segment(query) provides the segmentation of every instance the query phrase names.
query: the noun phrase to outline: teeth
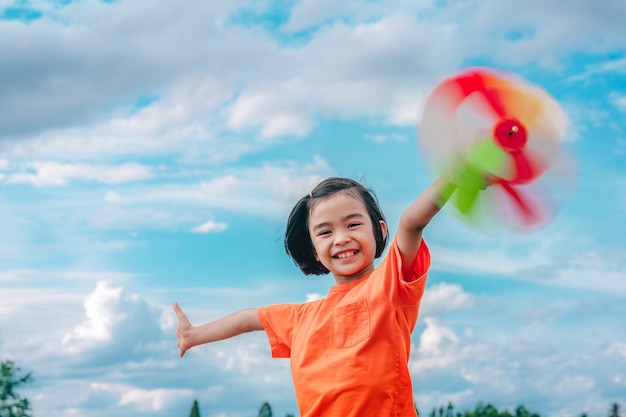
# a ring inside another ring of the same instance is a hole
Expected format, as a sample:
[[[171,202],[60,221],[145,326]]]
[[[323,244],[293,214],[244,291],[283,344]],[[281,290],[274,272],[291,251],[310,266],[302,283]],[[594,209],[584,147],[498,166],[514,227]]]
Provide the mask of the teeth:
[[[337,255],[338,258],[340,259],[344,259],[354,255],[356,252],[357,251],[352,251],[350,252],[344,252]]]

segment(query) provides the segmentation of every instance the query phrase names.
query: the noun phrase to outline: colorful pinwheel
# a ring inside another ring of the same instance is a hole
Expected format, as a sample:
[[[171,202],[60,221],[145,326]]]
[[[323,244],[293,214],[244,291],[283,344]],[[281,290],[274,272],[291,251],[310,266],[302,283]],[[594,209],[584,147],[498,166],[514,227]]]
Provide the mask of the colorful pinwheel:
[[[566,184],[571,176],[571,160],[564,156],[562,143],[567,133],[568,118],[556,101],[542,89],[512,74],[485,68],[472,68],[446,79],[434,89],[425,101],[418,138],[428,172],[435,177],[450,169],[456,172],[458,179],[449,190],[449,204],[462,219],[477,227],[505,226],[515,229],[529,230],[545,224],[553,215],[559,193],[549,190],[550,185]],[[553,170],[558,180],[543,186],[540,180]]]

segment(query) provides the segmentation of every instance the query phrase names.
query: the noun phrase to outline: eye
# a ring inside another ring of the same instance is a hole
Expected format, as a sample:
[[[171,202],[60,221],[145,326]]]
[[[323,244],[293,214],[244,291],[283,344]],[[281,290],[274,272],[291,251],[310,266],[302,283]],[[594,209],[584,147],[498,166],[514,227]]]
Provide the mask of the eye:
[[[349,225],[348,223],[348,228],[352,228],[360,226],[363,223],[350,223]]]
[[[329,230],[324,230],[320,231],[317,235],[317,236],[321,236],[328,235],[332,232]]]

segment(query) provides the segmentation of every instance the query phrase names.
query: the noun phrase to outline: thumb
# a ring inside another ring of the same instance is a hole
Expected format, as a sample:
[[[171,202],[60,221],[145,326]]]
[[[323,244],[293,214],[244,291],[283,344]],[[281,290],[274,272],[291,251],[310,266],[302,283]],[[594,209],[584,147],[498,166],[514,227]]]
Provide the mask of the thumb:
[[[177,318],[179,319],[183,317],[185,317],[185,315],[179,305],[178,302],[174,302],[173,308],[175,313],[176,313]]]

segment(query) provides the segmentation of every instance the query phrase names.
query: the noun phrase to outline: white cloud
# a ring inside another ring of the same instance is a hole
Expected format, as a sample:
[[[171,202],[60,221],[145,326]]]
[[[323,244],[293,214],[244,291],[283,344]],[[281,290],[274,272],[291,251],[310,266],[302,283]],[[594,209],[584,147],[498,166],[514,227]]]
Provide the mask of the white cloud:
[[[520,328],[501,329],[495,334],[484,331],[482,324],[475,328],[481,332],[462,331],[465,320],[457,322],[458,330],[442,319],[428,318],[424,319],[426,327],[419,336],[419,345],[413,353],[410,365],[414,386],[418,387],[418,403],[421,410],[438,407],[454,398],[454,405],[462,409],[473,409],[477,402],[487,400],[501,407],[508,405],[515,407],[520,404],[528,405],[529,399],[533,399],[533,411],[550,410],[559,410],[559,415],[577,415],[582,410],[599,413],[606,408],[608,401],[603,398],[602,391],[622,389],[621,373],[615,373],[616,365],[624,362],[624,357],[614,353],[618,348],[602,352],[595,350],[587,353],[566,348],[556,348],[548,335],[531,337],[531,333],[519,333]],[[584,335],[569,342],[586,344]],[[609,351],[614,355],[608,359]]]
[[[439,270],[450,271],[464,271],[465,273],[480,274],[512,275],[521,270],[529,266],[529,260],[520,259],[519,257],[510,257],[505,251],[484,249],[485,250],[457,250],[449,248],[437,247],[432,250],[436,253],[436,257],[433,263],[433,267]]]
[[[486,277],[508,280],[532,282],[546,287],[557,288],[583,289],[610,294],[626,294],[626,269],[624,249],[620,247],[608,248],[601,252],[589,249],[584,239],[571,238],[561,226],[555,226],[552,230],[558,230],[558,234],[547,230],[521,239],[505,239],[491,240],[475,236],[468,237],[473,241],[464,242],[462,251],[455,248],[461,241],[460,234],[454,235],[454,241],[449,243],[450,247],[430,244],[433,274],[442,271],[448,273]],[[439,291],[444,294],[443,288],[439,288],[431,295],[435,297]],[[463,290],[458,288],[459,296]]]
[[[3,94],[3,108],[12,110],[0,116],[0,130],[11,137],[34,138],[10,150],[13,155],[63,158],[70,148],[74,158],[97,158],[105,155],[187,153],[186,148],[213,148],[217,160],[246,152],[250,145],[218,139],[226,124],[235,129],[259,128],[263,137],[307,134],[318,115],[365,116],[380,117],[396,125],[414,125],[422,95],[435,80],[461,65],[466,54],[488,48],[491,54],[520,63],[556,55],[549,52],[596,44],[598,28],[604,29],[604,41],[620,42],[621,22],[615,20],[624,7],[617,3],[603,3],[589,13],[584,2],[575,2],[566,14],[557,3],[542,4],[542,13],[536,13],[536,2],[516,2],[516,15],[501,19],[507,12],[499,2],[489,1],[479,6],[468,3],[439,8],[428,2],[416,6],[401,2],[380,4],[344,3],[338,8],[328,2],[300,2],[294,6],[284,30],[298,30],[330,19],[329,24],[313,31],[307,41],[298,45],[282,45],[266,33],[224,23],[238,6],[237,1],[222,5],[189,3],[188,7],[175,8],[165,2],[157,7],[146,2],[93,5],[70,4],[54,11],[55,19],[43,18],[27,26],[3,25],[1,39],[18,39],[22,42],[0,44],[12,66],[3,82],[20,87],[6,90],[26,92],[31,100],[21,100],[19,95]],[[490,36],[493,42],[484,43],[485,36],[507,33],[530,27],[529,35],[513,41],[504,36]],[[144,108],[135,109],[131,103],[143,95],[153,95],[157,99]],[[50,65],[40,65],[37,72],[25,72],[22,68],[30,68],[33,55]],[[115,71],[107,71],[104,64],[89,66],[88,62],[121,62]],[[158,37],[142,36],[150,27],[159,27]],[[68,33],[60,22],[74,22],[78,25]],[[28,59],[16,44],[30,44]],[[96,114],[116,104],[99,122]],[[180,30],[175,21],[187,21],[187,30]],[[199,44],[199,48],[180,48],[179,45]],[[138,25],[133,17],[145,16]],[[107,47],[113,42],[118,48]]]
[[[118,406],[127,406],[131,405],[136,411],[160,411],[166,408],[171,404],[180,402],[181,397],[187,398],[190,403],[193,401],[194,391],[189,389],[143,389],[124,384],[98,383],[91,383],[90,388],[93,390],[113,393],[119,396]]]
[[[164,327],[161,322],[164,316],[162,309],[150,305],[137,295],[125,295],[122,288],[113,286],[112,282],[104,281],[99,281],[94,290],[84,299],[85,320],[64,336],[62,343],[65,350],[70,353],[79,355],[84,359],[97,362],[102,361],[110,362],[123,361],[146,354],[157,343],[162,341],[162,332]]]
[[[245,94],[239,97],[229,110],[228,124],[231,128],[239,130],[244,128],[261,126],[261,135],[268,138],[292,134],[298,136],[303,136],[309,132],[312,126],[312,115],[308,101],[311,95],[301,83],[296,81],[275,88],[270,91]]]
[[[64,339],[63,343],[68,345],[72,340],[101,341],[106,341],[111,339],[111,328],[118,322],[125,319],[125,313],[116,313],[111,310],[112,305],[118,303],[121,297],[122,291],[122,287],[113,288],[110,282],[102,281],[98,283],[94,292],[87,297],[84,302],[85,313],[87,318],[83,324],[78,326],[69,334]]]
[[[126,155],[157,155],[175,152],[192,158],[198,151],[215,161],[231,160],[261,145],[234,138],[227,130],[260,129],[261,143],[268,138],[286,135],[302,136],[310,131],[317,117],[336,114],[347,117],[365,115],[379,117],[397,125],[415,125],[422,88],[436,77],[437,68],[453,68],[459,61],[451,51],[455,48],[453,34],[403,13],[398,13],[352,27],[339,23],[316,33],[307,44],[297,47],[282,47],[269,37],[231,26],[219,27],[221,36],[206,35],[201,48],[189,55],[173,46],[156,42],[145,46],[141,55],[124,47],[133,39],[141,45],[146,40],[124,22],[119,30],[112,14],[103,12],[102,21],[82,28],[87,38],[95,38],[111,25],[124,40],[114,51],[90,42],[89,46],[108,56],[107,62],[127,62],[121,69],[125,77],[112,78],[109,72],[92,70],[91,75],[97,79],[96,90],[89,96],[80,95],[84,68],[72,68],[73,61],[90,55],[82,38],[76,44],[63,42],[62,28],[46,22],[47,37],[30,39],[36,45],[53,44],[51,49],[63,51],[56,60],[61,68],[76,74],[70,94],[60,95],[50,90],[46,78],[55,78],[57,69],[44,68],[37,79],[26,85],[34,96],[65,98],[52,111],[45,100],[38,100],[39,107],[30,108],[31,113],[42,114],[39,125],[17,124],[19,107],[12,97],[4,96],[7,108],[15,109],[15,117],[6,116],[7,131],[29,126],[26,138],[11,144],[6,152],[14,158],[69,159],[67,149],[72,149],[71,159],[88,159]],[[138,13],[144,7],[151,7],[150,18],[141,22],[147,26],[153,18],[153,6],[141,3],[133,7],[116,3],[110,6],[120,13]],[[144,108],[136,109],[126,104],[147,91],[155,91],[156,100]],[[183,43],[198,42],[199,34],[213,30],[202,20]],[[88,116],[115,100],[119,96],[120,105],[100,119]],[[186,34],[177,32],[171,21],[158,21],[161,35],[175,32],[175,39]],[[161,62],[163,51],[168,51],[178,59]],[[60,13],[80,10],[77,5],[60,9]],[[427,40],[436,35],[440,46],[436,48]],[[43,26],[45,21],[33,23],[34,30]],[[125,78],[131,87],[117,84]],[[437,55],[429,59],[418,59],[431,54]],[[80,124],[78,115],[89,122]],[[16,67],[22,61],[16,57]],[[241,68],[255,68],[242,72]],[[49,120],[52,113],[57,120]],[[319,63],[332,62],[330,66]]]
[[[609,59],[599,64],[590,65],[586,67],[584,72],[575,76],[569,77],[566,81],[572,82],[585,81],[589,81],[590,78],[597,76],[614,73],[621,74],[626,73],[626,58],[619,58],[615,59]]]
[[[6,153],[16,160],[35,158],[61,160],[98,160],[106,158],[122,158],[130,156],[137,158],[164,155],[180,155],[191,160],[218,162],[233,160],[258,147],[245,138],[232,137],[220,138],[220,116],[207,116],[214,112],[219,113],[219,109],[233,92],[234,87],[208,76],[181,75],[181,78],[175,86],[160,98],[146,107],[130,113],[124,108],[114,114],[100,120],[86,122],[77,126],[49,129],[6,145]]]
[[[582,252],[573,251],[565,257],[561,256],[546,264],[533,266],[529,263],[528,268],[520,270],[514,276],[521,279],[530,280],[549,286],[586,290],[615,295],[621,295],[626,294],[626,266],[624,253],[626,249],[618,247],[608,249],[601,253],[594,250]]]
[[[626,270],[601,270],[585,268],[564,268],[557,271],[555,275],[549,277],[550,283],[561,286],[573,288],[582,288],[616,294],[626,294]]]
[[[297,3],[292,10],[288,22],[284,25],[284,29],[290,31],[297,31],[306,29],[321,23],[334,17],[342,15],[346,10],[351,2],[346,1],[339,3],[334,2],[331,0],[320,0],[316,1],[310,0],[304,0]]]
[[[618,108],[618,109],[622,111],[626,111],[626,94],[622,94],[615,92],[614,92],[610,95],[610,99],[614,106]]]
[[[26,172],[13,173],[8,175],[6,181],[10,183],[28,183],[38,186],[57,186],[64,185],[73,180],[85,180],[101,182],[107,184],[116,184],[143,180],[152,178],[154,175],[151,167],[133,163],[126,163],[121,165],[115,166],[80,164],[65,164],[54,162],[33,162],[26,165]],[[34,173],[27,172],[34,169]]]
[[[206,233],[221,232],[227,229],[228,225],[222,222],[215,222],[212,220],[210,220],[205,223],[193,228],[192,231],[196,233]]]
[[[324,295],[317,293],[307,293],[306,296],[306,301],[309,302],[315,301],[324,298]]]
[[[432,317],[426,317],[422,320],[426,323],[426,329],[421,334],[419,340],[419,345],[418,350],[420,354],[427,356],[434,356],[441,357],[441,353],[445,346],[454,346],[458,344],[459,339],[453,329],[439,323],[438,320]],[[438,366],[442,366],[441,362]]]
[[[606,353],[608,357],[622,358],[622,359],[626,358],[626,342],[612,342],[608,348]]]
[[[624,46],[625,41],[620,34],[622,26],[618,17],[626,11],[624,4],[620,2],[605,2],[599,7],[592,7],[590,1],[582,0],[570,2],[566,14],[558,1],[553,0],[513,1],[505,4],[496,0],[490,0],[485,2],[467,3],[457,8],[453,21],[462,22],[461,15],[472,16],[467,22],[466,34],[468,38],[467,45],[487,53],[496,60],[513,64],[520,64],[534,62],[556,71],[563,68],[556,51],[568,52],[581,47],[589,52],[601,53],[605,51],[603,45],[609,44],[619,48]],[[490,35],[497,40],[493,42],[484,42],[484,36]],[[500,19],[504,15],[509,15],[510,19]],[[509,13],[512,7],[517,13]],[[444,11],[449,14],[450,9]]]
[[[118,203],[123,201],[123,198],[117,193],[112,191],[108,191],[105,195],[103,200],[107,203]]]
[[[471,308],[475,302],[474,298],[471,294],[464,292],[460,285],[453,284],[440,283],[428,287],[423,297],[420,309],[421,314],[429,316],[443,312],[457,311]]]
[[[37,218],[53,228],[58,227],[64,229],[59,232],[59,239],[65,235],[66,226],[70,224],[97,230],[135,230],[145,228],[152,230],[190,230],[206,222],[207,212],[229,211],[236,214],[248,214],[284,221],[294,202],[307,193],[320,179],[334,173],[326,161],[315,155],[310,162],[283,161],[255,167],[225,169],[217,172],[197,171],[183,176],[183,180],[138,182],[125,184],[117,188],[109,187],[103,197],[102,190],[97,188],[76,190],[71,187],[61,196],[53,194],[35,206],[4,206],[5,217],[14,217],[30,225]],[[110,242],[95,241],[82,235],[72,237],[71,246],[65,246],[75,251],[81,251],[96,244],[109,244]],[[215,228],[223,227],[220,222],[215,222]],[[17,246],[11,245],[13,251]]]
[[[169,304],[167,310],[157,307],[145,297],[127,294],[121,286],[105,281],[98,282],[87,296],[82,291],[85,286],[82,280],[71,281],[69,288],[45,288],[51,282],[59,283],[60,279],[32,271],[14,275],[13,281],[6,281],[0,290],[0,342],[3,351],[10,355],[25,371],[33,371],[38,385],[31,388],[27,386],[22,394],[31,400],[34,410],[48,410],[52,416],[61,417],[72,414],[83,416],[113,415],[127,417],[141,413],[168,416],[190,407],[194,397],[230,415],[240,411],[242,406],[252,410],[268,399],[271,392],[290,393],[288,362],[272,360],[265,335],[260,333],[238,340],[197,348],[183,359],[178,358],[174,330],[173,313]],[[25,283],[18,278],[31,276],[42,280],[41,288],[20,289],[15,287]],[[223,292],[202,298],[202,303],[215,305],[224,300]],[[244,400],[234,401],[242,387],[252,394]],[[261,388],[252,381],[265,381]],[[158,289],[151,294],[164,296]],[[259,293],[247,295],[256,300]],[[83,274],[85,280],[91,279],[88,274]],[[204,309],[203,317],[210,317]],[[225,386],[238,388],[225,390]],[[163,297],[169,300],[169,293]],[[81,300],[84,305],[81,313]]]
[[[284,220],[294,202],[309,191],[315,183],[332,172],[328,164],[321,158],[315,157],[308,163],[285,162],[235,170],[203,180],[200,176],[198,181],[190,183],[175,183],[163,185],[149,185],[115,194],[115,198],[109,199],[110,204],[103,206],[99,204],[94,206],[92,197],[83,194],[85,209],[79,211],[74,220],[86,221],[97,228],[125,229],[129,228],[146,227],[155,229],[182,227],[189,230],[195,227],[194,232],[204,232],[196,226],[206,215],[207,210],[227,210],[234,213],[244,213]],[[205,228],[213,228],[212,231],[222,231],[225,224],[217,222],[210,223],[204,223]]]
[[[54,9],[51,17],[45,16],[27,25],[4,21],[0,28],[0,45],[10,62],[5,71],[7,85],[13,85],[19,94],[2,94],[2,108],[10,109],[0,117],[3,134],[9,135],[20,131],[34,131],[51,126],[58,127],[71,125],[82,119],[93,119],[94,114],[103,107],[111,110],[111,104],[132,101],[139,95],[159,93],[162,86],[171,86],[172,79],[178,77],[180,63],[184,62],[185,74],[207,73],[207,64],[220,65],[224,60],[212,60],[216,49],[203,58],[198,57],[199,48],[180,48],[191,41],[202,39],[208,44],[219,45],[214,35],[223,20],[239,5],[237,1],[222,5],[203,5],[187,1],[184,7],[174,7],[166,2],[155,7],[154,3],[140,1],[133,3],[87,4],[73,3]],[[8,39],[18,39],[28,44],[31,57],[27,58],[16,44],[4,41]],[[183,20],[187,23],[186,30],[181,30],[176,23]],[[22,70],[34,66],[39,69],[35,73]],[[113,72],[110,66],[111,62],[119,63]],[[229,55],[227,46],[219,55]],[[27,90],[29,99],[20,99]],[[110,48],[110,44],[118,44],[118,48]]]
[[[378,143],[384,143],[388,141],[395,141],[402,142],[407,140],[405,135],[395,133],[390,134],[365,134],[364,137],[366,139]]]
[[[394,101],[390,109],[390,113],[388,120],[391,125],[404,126],[408,126],[412,127],[418,124],[423,107],[423,103],[426,93],[418,90],[412,94],[399,95]]]

